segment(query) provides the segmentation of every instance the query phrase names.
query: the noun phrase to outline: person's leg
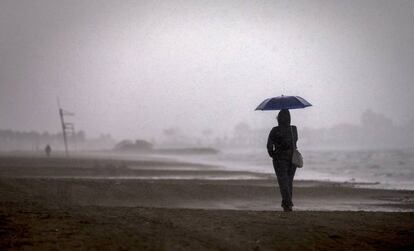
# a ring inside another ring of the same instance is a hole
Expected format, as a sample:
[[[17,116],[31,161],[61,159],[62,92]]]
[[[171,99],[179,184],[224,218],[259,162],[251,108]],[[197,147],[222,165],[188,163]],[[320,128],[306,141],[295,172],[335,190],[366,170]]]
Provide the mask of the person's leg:
[[[279,186],[280,193],[282,198],[282,202],[281,206],[285,209],[289,208],[291,204],[291,198],[289,188],[289,182],[288,171],[289,163],[286,161],[281,160],[277,161],[278,160],[273,160],[273,163],[278,182]]]
[[[288,168],[287,172],[288,178],[288,183],[290,198],[290,207],[293,207],[293,201],[292,203],[293,197],[293,184],[294,176],[296,171],[296,167],[292,165]]]

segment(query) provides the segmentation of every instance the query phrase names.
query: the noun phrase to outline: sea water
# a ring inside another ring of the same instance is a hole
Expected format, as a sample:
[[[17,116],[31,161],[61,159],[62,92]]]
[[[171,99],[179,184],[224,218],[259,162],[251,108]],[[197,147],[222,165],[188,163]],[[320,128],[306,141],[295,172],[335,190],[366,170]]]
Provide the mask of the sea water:
[[[414,149],[392,149],[390,150],[306,150],[302,151],[304,159],[304,167],[297,170],[295,179],[298,180],[335,181],[340,182],[351,182],[361,186],[377,188],[414,190]],[[196,156],[187,156],[184,160],[207,164],[218,165],[225,170],[238,171],[245,171],[263,173],[274,173],[272,162],[265,149],[240,149],[236,150],[221,150],[219,154],[214,155]]]

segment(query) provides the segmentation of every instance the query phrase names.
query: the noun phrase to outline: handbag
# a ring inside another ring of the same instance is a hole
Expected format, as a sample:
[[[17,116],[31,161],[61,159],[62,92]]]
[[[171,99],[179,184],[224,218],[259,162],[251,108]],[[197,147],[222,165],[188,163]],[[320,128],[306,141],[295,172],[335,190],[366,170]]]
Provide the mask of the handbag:
[[[292,147],[294,147],[292,157],[292,165],[297,166],[295,167],[302,168],[303,166],[303,159],[302,155],[296,147],[295,148],[293,133],[292,126],[290,126],[291,133],[292,139]]]

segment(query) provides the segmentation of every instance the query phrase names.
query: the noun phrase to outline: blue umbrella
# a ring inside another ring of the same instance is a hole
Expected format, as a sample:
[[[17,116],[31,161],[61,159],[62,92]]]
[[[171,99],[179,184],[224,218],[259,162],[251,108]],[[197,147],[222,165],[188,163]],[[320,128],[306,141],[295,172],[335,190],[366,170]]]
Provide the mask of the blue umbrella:
[[[255,110],[273,110],[292,109],[299,109],[307,107],[313,105],[301,97],[297,96],[285,96],[284,95],[277,97],[269,98],[263,101]]]

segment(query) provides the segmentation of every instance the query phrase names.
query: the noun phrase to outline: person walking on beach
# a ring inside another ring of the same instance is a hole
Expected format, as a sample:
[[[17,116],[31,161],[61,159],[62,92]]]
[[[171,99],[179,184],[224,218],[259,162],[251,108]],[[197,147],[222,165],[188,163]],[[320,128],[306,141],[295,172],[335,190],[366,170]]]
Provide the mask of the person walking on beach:
[[[272,128],[269,135],[267,145],[267,150],[269,155],[273,160],[273,165],[277,178],[282,198],[281,206],[285,212],[292,211],[293,204],[292,201],[292,190],[293,181],[296,170],[296,166],[292,165],[292,158],[293,150],[296,149],[298,137],[296,126],[291,126],[291,119],[289,109],[282,109],[277,116],[278,126]]]
[[[47,157],[50,157],[51,151],[52,150],[49,144],[47,144],[47,146],[45,148],[45,152]]]

